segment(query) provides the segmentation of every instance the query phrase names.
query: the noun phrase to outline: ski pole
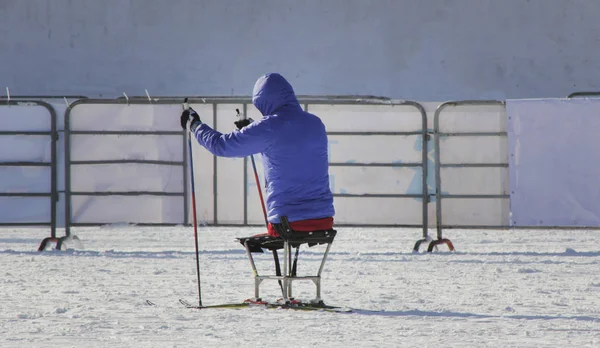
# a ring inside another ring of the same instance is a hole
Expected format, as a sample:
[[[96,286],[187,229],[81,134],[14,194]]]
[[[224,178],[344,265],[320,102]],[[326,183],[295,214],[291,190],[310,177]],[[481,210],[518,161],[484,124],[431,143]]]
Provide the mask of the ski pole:
[[[250,155],[252,165],[256,184],[263,212],[265,223],[268,231],[268,222],[266,209],[260,185],[260,181],[257,172],[256,164],[253,155]],[[281,269],[278,255],[276,250],[272,250],[272,252],[274,259],[275,266],[276,276],[281,276]],[[278,282],[285,298],[285,293],[283,287],[282,281],[280,279]],[[238,109],[236,109],[237,114],[241,119],[245,119],[245,115],[242,115]]]
[[[187,131],[188,141],[189,163],[190,168],[191,194],[191,198],[193,214],[194,236],[195,241],[196,263],[197,278],[198,288],[198,299],[199,307],[202,307],[201,290],[200,274],[199,255],[198,236],[197,229],[197,220],[195,194],[195,189],[193,165],[193,158],[192,149],[191,134]],[[187,102],[189,98],[185,98],[183,105],[183,110],[194,110],[189,107]]]
[[[265,223],[268,229],[268,225],[267,214],[263,197],[261,188],[260,187],[260,183],[259,178],[257,173],[256,164],[253,155],[250,155],[251,161],[253,168],[256,184],[258,188],[258,191],[262,207]]]

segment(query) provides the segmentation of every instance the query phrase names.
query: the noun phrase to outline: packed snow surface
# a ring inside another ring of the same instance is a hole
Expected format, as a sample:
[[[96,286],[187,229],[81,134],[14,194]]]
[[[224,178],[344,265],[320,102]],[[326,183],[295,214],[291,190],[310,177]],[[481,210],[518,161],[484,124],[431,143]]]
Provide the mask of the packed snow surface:
[[[0,230],[0,293],[0,347],[15,347],[360,347],[600,347],[600,231],[536,230],[448,230],[443,234],[454,243],[456,250],[451,253],[445,245],[428,254],[425,244],[417,254],[412,251],[415,242],[423,236],[420,230],[392,228],[340,228],[323,272],[323,299],[327,304],[362,309],[351,313],[254,308],[236,309],[186,309],[177,300],[182,299],[197,304],[199,297],[193,227],[164,227],[107,226],[71,230],[82,242],[68,241],[62,250],[37,251],[39,244],[50,233],[44,229],[6,228]],[[234,238],[265,232],[260,228],[202,227],[198,228],[201,300],[204,305],[238,302],[253,296],[254,285],[250,264],[243,248]],[[323,247],[301,248],[298,273],[309,274],[318,268]],[[313,282],[294,282],[295,297],[309,301],[315,295]],[[276,301],[282,295],[276,281],[264,281],[260,292],[264,299]],[[273,265],[271,252],[255,256],[260,273],[272,273]],[[151,300],[157,306],[149,306],[145,300]]]

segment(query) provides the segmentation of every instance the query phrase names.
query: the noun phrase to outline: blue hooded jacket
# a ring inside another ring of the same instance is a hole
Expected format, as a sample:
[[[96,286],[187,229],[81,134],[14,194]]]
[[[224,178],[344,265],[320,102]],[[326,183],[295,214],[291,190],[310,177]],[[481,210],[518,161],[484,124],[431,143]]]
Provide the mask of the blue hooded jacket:
[[[259,78],[254,87],[252,100],[254,105],[264,116],[261,120],[256,121],[240,130],[227,134],[220,133],[203,124],[195,129],[194,134],[199,143],[216,156],[229,157],[244,157],[259,153],[263,156],[266,198],[268,221],[272,223],[279,223],[281,216],[287,216],[290,222],[302,220],[334,217],[333,195],[330,191],[328,169],[328,141],[325,127],[320,118],[302,110],[292,87],[284,77],[276,73],[270,73]]]

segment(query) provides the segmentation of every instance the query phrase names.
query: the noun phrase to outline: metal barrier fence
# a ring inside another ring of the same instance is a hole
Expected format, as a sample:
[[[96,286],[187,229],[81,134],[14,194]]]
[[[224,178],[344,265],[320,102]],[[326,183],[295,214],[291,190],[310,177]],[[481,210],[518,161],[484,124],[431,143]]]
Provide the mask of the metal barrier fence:
[[[47,103],[41,101],[31,100],[1,100],[0,107],[28,107],[35,106],[44,108],[47,112],[50,122],[48,130],[30,130],[30,125],[23,124],[20,130],[8,130],[4,129],[0,131],[0,136],[23,137],[44,137],[48,139],[50,150],[50,161],[39,160],[24,160],[6,161],[0,162],[0,167],[11,167],[15,168],[24,167],[43,167],[50,168],[50,174],[48,178],[50,190],[43,192],[19,191],[0,192],[0,197],[19,198],[36,198],[43,197],[48,198],[49,212],[50,210],[48,221],[18,221],[0,222],[0,225],[7,226],[50,226],[51,238],[56,238],[56,207],[57,191],[56,144],[57,140],[56,121],[56,114],[51,106]],[[20,149],[14,149],[15,152]],[[19,114],[19,118],[23,119]],[[44,148],[41,152],[45,152]]]
[[[183,197],[185,208],[185,223],[188,224],[188,203],[186,198],[189,194],[185,183],[183,192],[128,192],[124,191],[98,192],[80,192],[71,188],[72,177],[71,173],[74,166],[96,165],[103,164],[124,164],[133,163],[182,166],[185,177],[184,183],[188,182],[187,161],[156,161],[123,159],[115,160],[73,160],[71,154],[72,149],[71,140],[74,135],[177,135],[182,136],[182,148],[183,158],[187,158],[185,140],[181,131],[111,131],[72,129],[72,110],[76,109],[78,105],[103,104],[142,105],[169,104],[180,105],[183,98],[168,98],[164,97],[154,98],[135,96],[110,100],[100,100],[88,99],[75,102],[67,112],[65,117],[66,157],[65,165],[66,195],[67,201],[66,216],[67,232],[71,226],[78,226],[97,225],[97,222],[80,223],[73,221],[71,205],[73,196],[88,196],[125,195],[132,196],[155,195],[162,196],[167,195]],[[311,105],[388,105],[392,107],[401,107],[414,108],[420,117],[420,129],[409,131],[398,131],[394,130],[370,132],[360,131],[329,131],[328,136],[402,136],[415,135],[421,137],[421,161],[414,163],[409,162],[401,163],[349,163],[331,162],[330,167],[384,167],[395,168],[404,167],[419,168],[421,172],[421,188],[420,193],[387,193],[369,194],[335,193],[334,197],[345,198],[414,198],[422,200],[422,224],[394,224],[388,226],[422,227],[424,236],[427,232],[427,206],[428,202],[427,181],[427,119],[425,110],[420,104],[410,101],[395,101],[384,98],[374,97],[334,97],[330,96],[326,98],[298,98],[305,110],[310,110]],[[242,105],[243,113],[247,112],[248,105],[252,105],[251,98],[229,97],[189,97],[187,101],[191,104],[201,104],[212,105],[213,117],[213,125],[217,124],[217,106],[221,104],[231,104]],[[212,184],[213,200],[213,225],[227,225],[218,220],[217,184],[219,168],[217,164],[217,157],[213,155],[213,180]],[[243,225],[248,224],[248,177],[244,174],[243,215]],[[247,173],[249,159],[245,158],[243,163],[244,173]],[[385,226],[373,222],[364,226]]]
[[[510,195],[506,193],[490,194],[454,194],[442,193],[443,182],[441,173],[444,168],[508,168],[508,162],[506,161],[491,163],[442,163],[440,158],[442,150],[440,144],[441,138],[456,137],[471,137],[475,136],[488,137],[507,137],[507,131],[493,132],[482,132],[478,131],[466,132],[444,132],[440,130],[440,117],[442,113],[447,107],[464,106],[504,106],[505,102],[496,100],[480,101],[453,101],[444,103],[438,106],[434,115],[435,159],[436,167],[435,174],[436,190],[435,194],[436,198],[436,227],[438,240],[443,240],[442,233],[443,228],[501,228],[509,227],[505,225],[493,226],[477,226],[470,224],[462,224],[444,225],[442,215],[442,201],[448,199],[509,199]]]
[[[51,120],[49,130],[1,130],[0,136],[42,136],[50,138],[50,161],[11,160],[0,161],[0,167],[49,167],[50,189],[46,192],[0,192],[0,197],[48,197],[50,206],[49,221],[0,221],[0,226],[49,226],[52,234],[43,241],[40,250],[47,242],[60,240],[70,237],[70,228],[76,226],[102,225],[108,222],[92,221],[81,222],[73,220],[72,202],[74,197],[88,196],[92,197],[113,196],[141,197],[152,196],[180,198],[184,213],[183,224],[189,224],[189,176],[185,133],[178,128],[157,130],[119,129],[106,130],[99,128],[73,128],[73,110],[82,105],[170,105],[179,108],[184,97],[154,97],[144,96],[122,97],[115,99],[89,99],[84,96],[15,96],[10,98],[0,97],[0,106],[40,106],[46,109]],[[421,119],[421,129],[373,131],[352,130],[348,131],[328,131],[329,137],[380,136],[419,136],[421,161],[404,162],[368,161],[330,161],[330,168],[395,168],[406,167],[420,170],[420,192],[394,193],[355,193],[335,192],[334,198],[412,198],[422,201],[422,223],[406,223],[407,220],[399,219],[397,223],[337,224],[341,226],[415,227],[422,228],[423,238],[416,243],[414,250],[418,252],[419,244],[431,240],[428,234],[428,205],[431,197],[435,196],[435,208],[437,239],[430,243],[428,251],[440,244],[447,244],[452,251],[452,242],[443,237],[443,229],[462,228],[510,228],[509,224],[479,224],[466,220],[456,223],[447,223],[443,215],[443,203],[453,199],[462,200],[511,200],[508,192],[478,193],[444,193],[443,171],[455,168],[500,168],[507,171],[508,161],[442,162],[442,152],[446,148],[440,140],[464,137],[507,137],[507,131],[446,131],[440,123],[449,107],[470,106],[478,107],[497,106],[504,107],[506,102],[494,100],[452,101],[440,104],[435,111],[433,122],[435,177],[435,194],[429,194],[427,190],[428,144],[427,115],[422,105],[412,101],[392,100],[388,98],[373,96],[298,96],[299,100],[304,109],[310,112],[322,105],[341,106],[363,106],[367,105],[414,108]],[[100,165],[125,165],[129,164],[168,166],[180,169],[183,184],[180,190],[80,190],[72,188],[74,168]],[[166,136],[177,137],[181,152],[177,160],[120,158],[86,159],[81,157],[73,158],[73,137],[93,137],[96,136]],[[56,239],[57,219],[57,204],[59,193],[57,168],[61,153],[57,153],[59,131],[57,114],[52,104],[39,99],[65,99],[67,107],[64,116],[65,128],[64,201],[66,237]],[[230,224],[219,221],[218,184],[219,166],[216,156],[211,155],[213,168],[212,195],[212,225],[251,225],[249,218],[249,201],[248,157],[243,160],[243,218],[240,224]],[[245,114],[252,105],[251,98],[222,96],[212,97],[189,97],[189,104],[205,104],[210,107],[213,125],[217,124],[219,106],[231,104],[240,105]],[[566,98],[599,97],[600,92],[573,92]],[[133,222],[139,225],[173,225],[179,222],[155,223]],[[79,99],[70,105],[67,99]],[[505,213],[503,207],[498,216]]]
[[[162,97],[134,96],[109,100],[81,98],[68,106],[65,112],[65,225],[66,237],[70,236],[71,227],[80,226],[101,225],[107,222],[97,221],[78,222],[73,220],[72,202],[74,197],[87,196],[91,197],[114,196],[140,197],[153,196],[180,198],[184,213],[183,223],[189,224],[189,196],[188,185],[189,179],[185,133],[178,129],[157,129],[149,130],[129,129],[73,128],[74,112],[80,105],[107,104],[124,106],[129,105],[171,105],[179,107],[184,97]],[[430,240],[428,233],[428,206],[430,195],[427,189],[427,159],[429,135],[427,128],[427,115],[422,105],[412,101],[392,100],[387,98],[368,96],[299,96],[299,100],[304,109],[309,112],[318,105],[341,105],[345,106],[362,105],[386,105],[392,107],[403,107],[415,109],[421,119],[421,128],[407,131],[392,129],[385,131],[328,131],[328,135],[334,137],[375,136],[419,136],[421,156],[421,161],[415,162],[329,162],[332,168],[356,167],[361,168],[378,167],[389,168],[408,167],[420,170],[420,193],[334,193],[335,198],[410,198],[422,200],[422,224],[407,224],[402,221],[392,224],[370,223],[353,226],[385,226],[422,228],[423,238],[416,243],[415,251],[422,242]],[[169,191],[159,190],[80,190],[72,187],[74,168],[90,167],[100,165],[127,165],[129,164],[149,165],[177,167],[182,173],[183,185],[180,190]],[[95,136],[166,136],[177,137],[180,145],[180,155],[177,160],[126,158],[107,158],[97,159],[73,158],[73,137],[94,137]],[[475,226],[467,224],[444,224],[442,217],[442,201],[453,198],[472,199],[483,198],[490,199],[508,199],[509,195],[504,193],[492,194],[447,194],[442,191],[442,168],[506,168],[509,163],[440,163],[440,138],[449,137],[482,136],[505,137],[507,132],[446,132],[440,129],[440,116],[443,110],[451,106],[474,105],[472,106],[505,105],[503,101],[456,101],[439,104],[434,116],[434,136],[436,218],[437,241],[430,243],[429,251],[438,244],[445,243],[452,249],[451,242],[442,236],[442,228],[473,227],[508,227],[506,226]],[[245,114],[252,103],[250,97],[189,97],[189,104],[206,104],[211,106],[213,125],[217,123],[217,107],[222,104],[234,104],[241,105]],[[35,134],[53,136],[52,163],[39,164],[52,167],[52,192],[43,195],[57,197],[56,158],[56,116],[51,106],[43,102],[34,102],[49,109],[53,119],[51,131]],[[213,180],[212,185],[213,225],[227,225],[219,221],[217,196],[218,192],[217,180],[218,172],[217,157],[213,155]],[[243,218],[241,225],[249,225],[248,178],[248,159],[245,157],[243,164],[244,175]],[[52,230],[51,238],[55,238],[56,220],[56,199],[52,199],[52,219],[49,223]],[[134,222],[140,225],[173,225],[178,223],[154,223]],[[16,105],[17,101],[7,101],[7,104]],[[1,132],[1,135],[22,133]]]
[[[330,167],[409,167],[421,169],[421,192],[417,194],[406,193],[404,194],[354,194],[336,193],[333,197],[392,198],[417,198],[422,200],[422,224],[418,225],[405,224],[399,223],[390,226],[415,227],[421,227],[423,231],[423,236],[427,235],[428,223],[428,212],[427,167],[427,143],[429,139],[427,132],[427,116],[425,110],[421,104],[413,101],[400,101],[380,99],[341,99],[333,101],[329,100],[302,100],[306,111],[310,111],[310,105],[328,104],[343,105],[362,105],[366,104],[375,105],[403,106],[413,108],[417,110],[421,117],[421,129],[414,131],[390,131],[368,132],[361,131],[343,132],[328,132],[328,136],[407,136],[416,135],[421,136],[421,162],[391,163],[343,163],[329,162]],[[365,226],[386,226],[381,224],[369,224]]]
[[[118,99],[114,100],[96,99],[87,99],[74,102],[65,114],[65,190],[66,204],[65,213],[66,235],[70,236],[70,228],[76,226],[90,226],[104,224],[100,221],[82,222],[73,221],[72,210],[72,202],[73,196],[103,197],[110,196],[141,197],[149,196],[168,197],[181,197],[185,213],[185,223],[187,223],[188,199],[187,185],[183,185],[182,191],[142,190],[131,191],[127,190],[104,190],[84,191],[72,190],[73,167],[108,165],[122,165],[135,164],[182,167],[184,182],[187,182],[187,162],[183,160],[186,156],[186,144],[183,130],[155,130],[117,129],[113,130],[93,129],[73,129],[73,110],[82,105],[92,105],[96,104],[105,105],[111,104],[116,105],[148,105],[148,101],[138,100],[128,100]],[[92,137],[97,135],[122,137],[151,135],[149,136],[175,136],[180,138],[182,156],[182,160],[160,160],[129,158],[118,158],[87,160],[83,159],[72,160],[73,149],[72,144],[74,136]],[[176,104],[175,101],[162,100],[151,102],[156,105],[163,105]],[[173,225],[177,223],[159,223],[135,222],[139,225]]]

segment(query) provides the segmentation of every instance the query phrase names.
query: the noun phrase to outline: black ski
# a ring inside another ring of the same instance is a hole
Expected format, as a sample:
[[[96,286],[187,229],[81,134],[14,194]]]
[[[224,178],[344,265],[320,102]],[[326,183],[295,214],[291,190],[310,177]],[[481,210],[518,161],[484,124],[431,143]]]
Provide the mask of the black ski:
[[[227,308],[231,309],[254,308],[279,309],[286,309],[310,311],[322,311],[344,313],[350,313],[356,311],[355,309],[344,307],[332,306],[323,304],[301,303],[286,304],[280,303],[254,302],[227,303],[219,304],[198,306],[189,302],[184,299],[179,299],[180,304],[189,309],[212,309]],[[157,306],[157,304],[147,299],[146,303],[151,306]]]
[[[370,310],[336,306],[314,303],[306,303],[302,302],[289,304],[285,304],[277,302],[261,302],[247,301],[236,303],[223,303],[219,304],[198,306],[197,304],[193,304],[184,299],[179,299],[179,303],[185,308],[190,309],[235,309],[254,308],[277,309],[285,310],[284,309],[307,311],[319,311],[339,313],[369,313],[386,312],[383,310]],[[157,307],[158,305],[152,301],[146,299],[146,303],[151,306]]]

